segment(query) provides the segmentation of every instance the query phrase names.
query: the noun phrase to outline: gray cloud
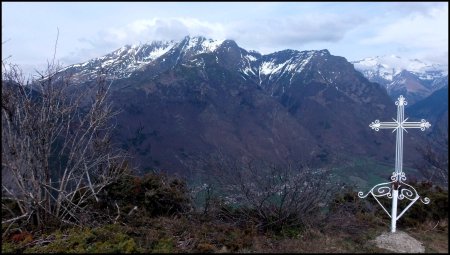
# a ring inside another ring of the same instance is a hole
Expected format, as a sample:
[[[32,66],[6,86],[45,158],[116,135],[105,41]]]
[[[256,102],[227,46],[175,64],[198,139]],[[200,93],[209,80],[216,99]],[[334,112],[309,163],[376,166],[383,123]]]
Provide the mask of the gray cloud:
[[[144,43],[156,40],[179,40],[188,35],[194,36],[199,35],[214,39],[233,39],[244,48],[257,50],[265,54],[275,50],[288,48],[299,49],[306,45],[316,45],[320,44],[337,45],[342,41],[352,46],[338,46],[343,49],[352,47],[368,49],[372,47],[388,49],[388,47],[408,47],[404,52],[410,54],[418,47],[424,51],[432,52],[448,44],[448,34],[435,34],[436,26],[442,26],[442,9],[446,10],[448,19],[448,4],[436,3],[386,3],[382,5],[376,5],[377,9],[366,8],[360,12],[336,13],[318,11],[276,18],[268,16],[255,19],[251,17],[241,19],[217,22],[195,18],[183,17],[176,17],[139,19],[122,26],[110,27],[97,32],[93,37],[79,39],[85,47],[81,46],[63,59],[68,63],[80,62],[106,54],[126,44],[135,44]],[[441,53],[427,53],[442,61]]]
[[[232,38],[260,48],[269,47],[275,45],[283,47],[299,47],[308,43],[321,42],[337,42],[343,39],[348,32],[365,22],[364,18],[359,16],[337,15],[305,15],[296,17],[288,17],[281,19],[263,19],[251,22],[250,24],[234,24],[230,32]]]
[[[96,35],[88,38],[83,37],[77,40],[85,46],[80,47],[66,56],[62,58],[63,62],[68,64],[82,62],[94,57],[98,57],[108,53],[127,44],[134,44],[145,43],[157,40],[179,40],[188,35],[201,35],[215,39],[224,39],[222,24],[203,21],[192,18],[154,18],[146,20],[138,20],[121,27],[112,27],[98,31]]]
[[[173,19],[169,20],[157,20],[155,23],[154,27],[148,27],[149,29],[149,34],[153,37],[157,37],[158,39],[169,40],[173,39],[178,38],[182,35],[188,35],[189,33],[189,27],[185,24],[179,20]]]
[[[215,39],[235,39],[238,44],[251,45],[251,49],[259,50],[275,46],[282,47],[294,47],[313,42],[335,42],[341,40],[349,30],[359,25],[365,20],[360,17],[344,15],[310,15],[287,17],[280,19],[269,18],[250,21],[244,21],[221,23],[205,21],[193,18],[156,18],[145,20],[137,20],[122,27],[112,27],[98,32],[96,36],[89,38],[81,38],[80,42],[86,43],[87,48],[81,48],[62,59],[66,62],[74,61],[78,58],[76,62],[83,61],[96,55],[106,54],[105,49],[111,51],[126,44],[134,44],[143,43],[155,40],[178,40],[187,35],[195,36],[200,35]]]
[[[390,11],[397,12],[404,15],[415,14],[417,14],[427,16],[431,15],[431,12],[436,8],[443,8],[448,7],[448,3],[436,2],[394,2],[390,3],[387,3],[391,5]]]

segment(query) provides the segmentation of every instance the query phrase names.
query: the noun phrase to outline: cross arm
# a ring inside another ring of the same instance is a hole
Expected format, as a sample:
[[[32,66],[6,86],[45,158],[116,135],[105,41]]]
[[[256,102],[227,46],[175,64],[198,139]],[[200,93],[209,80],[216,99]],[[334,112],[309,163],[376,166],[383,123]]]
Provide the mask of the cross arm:
[[[378,120],[376,120],[369,125],[369,126],[377,131],[380,129],[397,129],[399,126],[398,122],[381,122]]]
[[[431,127],[431,124],[425,120],[423,119],[419,122],[403,122],[401,126],[404,128],[420,128],[423,132],[426,129]]]

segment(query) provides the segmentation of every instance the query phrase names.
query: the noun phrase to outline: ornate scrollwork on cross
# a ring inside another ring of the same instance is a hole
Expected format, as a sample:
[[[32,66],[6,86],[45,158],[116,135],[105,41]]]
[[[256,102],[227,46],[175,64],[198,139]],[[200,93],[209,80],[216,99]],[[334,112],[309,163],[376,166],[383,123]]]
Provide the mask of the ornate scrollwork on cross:
[[[379,131],[380,123],[380,121],[378,120],[376,120],[369,125],[369,126],[376,131]]]
[[[421,198],[415,188],[408,184],[404,182],[406,179],[404,172],[398,173],[394,172],[390,178],[393,181],[375,185],[372,189],[370,189],[368,193],[364,195],[362,191],[358,192],[358,197],[362,198],[366,198],[370,193],[378,203],[379,203],[383,210],[387,213],[390,218],[392,216],[388,211],[378,199],[380,197],[386,197],[390,199],[393,199],[392,192],[394,184],[398,184],[399,193],[398,198],[400,200],[406,199],[412,202],[401,212],[397,218],[397,221],[401,217],[406,210],[419,199],[424,204],[428,204],[431,200],[427,197]]]

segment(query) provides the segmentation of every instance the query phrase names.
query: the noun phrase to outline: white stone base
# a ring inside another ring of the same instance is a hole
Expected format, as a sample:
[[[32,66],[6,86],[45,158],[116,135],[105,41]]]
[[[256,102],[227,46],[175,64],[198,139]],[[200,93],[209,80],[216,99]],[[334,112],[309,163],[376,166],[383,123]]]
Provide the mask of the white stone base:
[[[412,237],[406,233],[401,231],[396,231],[395,233],[387,232],[383,233],[374,240],[378,248],[388,249],[387,250],[400,253],[424,253],[425,249],[422,243]]]

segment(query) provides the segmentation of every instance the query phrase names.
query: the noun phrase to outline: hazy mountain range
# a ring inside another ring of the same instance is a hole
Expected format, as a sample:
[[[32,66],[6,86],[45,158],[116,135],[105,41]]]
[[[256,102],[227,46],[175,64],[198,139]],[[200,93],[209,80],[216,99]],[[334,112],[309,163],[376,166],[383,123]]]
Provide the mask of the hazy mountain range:
[[[394,99],[401,95],[403,95],[409,99],[410,105],[425,98],[435,91],[447,85],[448,85],[448,66],[446,65],[427,63],[417,59],[406,59],[393,55],[387,56],[380,56],[368,58],[352,62],[357,70],[361,71],[368,80],[376,82],[386,87],[389,95]]]

